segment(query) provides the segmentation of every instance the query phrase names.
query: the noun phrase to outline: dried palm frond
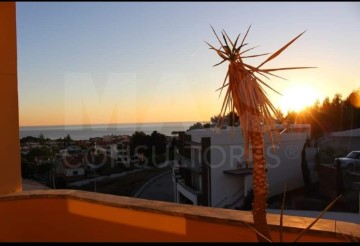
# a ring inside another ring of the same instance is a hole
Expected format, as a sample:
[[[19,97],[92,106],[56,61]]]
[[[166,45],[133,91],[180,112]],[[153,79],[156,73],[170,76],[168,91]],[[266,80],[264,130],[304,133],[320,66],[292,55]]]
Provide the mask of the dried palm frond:
[[[298,240],[316,224],[318,220],[322,218],[327,211],[340,199],[342,195],[340,195],[337,197],[327,205],[321,213],[316,217],[312,223],[311,223],[296,236],[293,242],[298,242]],[[284,192],[283,197],[280,214],[280,242],[284,242],[283,237],[283,231],[284,227],[283,222],[283,216],[285,200],[286,188],[286,183]],[[269,242],[273,241],[262,234],[248,223],[244,222],[244,224],[254,231],[255,233]],[[347,241],[358,242],[358,238],[351,234],[352,238],[350,238],[344,234],[339,230],[341,234]]]
[[[240,33],[237,37],[234,42],[232,41],[224,30],[221,33],[223,41],[219,38],[213,27],[211,27],[216,37],[220,44],[220,48],[216,48],[210,44],[206,42],[223,60],[213,66],[217,66],[227,61],[229,62],[229,67],[222,86],[218,89],[221,96],[222,90],[226,88],[226,92],[220,112],[218,126],[222,126],[222,120],[228,111],[239,114],[242,132],[245,142],[245,156],[247,161],[249,158],[249,147],[250,143],[249,134],[253,131],[257,131],[257,127],[254,127],[253,122],[260,122],[262,126],[261,130],[269,135],[272,144],[274,147],[274,136],[278,138],[278,133],[273,116],[281,121],[283,121],[279,113],[267,97],[266,93],[262,87],[262,85],[279,94],[281,94],[270,86],[257,75],[261,75],[269,80],[269,76],[279,77],[271,72],[283,70],[311,68],[313,67],[291,67],[268,69],[260,68],[264,65],[278,56],[289,46],[302,35],[305,31],[293,39],[269,57],[257,67],[244,63],[243,59],[262,56],[269,54],[247,55],[242,55],[256,47],[250,48],[243,51],[242,48],[247,45],[245,41],[251,27],[250,26],[240,44],[238,44]]]
[[[339,200],[342,195],[340,195],[334,199],[318,216],[314,221],[310,224],[302,231],[297,235],[293,242],[297,242],[306,232],[310,230],[313,225],[315,225],[315,224],[329,209],[335,204],[337,200]]]

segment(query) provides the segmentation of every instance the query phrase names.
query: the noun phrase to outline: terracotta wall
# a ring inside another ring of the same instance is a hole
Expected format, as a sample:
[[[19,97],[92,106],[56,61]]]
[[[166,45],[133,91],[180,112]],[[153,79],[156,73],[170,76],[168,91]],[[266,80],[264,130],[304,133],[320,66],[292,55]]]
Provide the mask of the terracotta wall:
[[[1,141],[0,156],[0,194],[10,193],[12,192],[21,191],[21,172],[19,134],[18,103],[17,78],[17,55],[16,32],[16,6],[15,2],[0,2],[0,88],[0,137]]]
[[[139,210],[112,206],[75,199],[53,198],[42,198],[28,199],[0,201],[0,241],[17,242],[95,242],[104,241],[109,242],[113,241],[124,242],[146,242],[155,241],[160,242],[169,241],[173,242],[180,241],[203,241],[214,242],[218,241],[253,242],[257,241],[255,233],[245,225],[236,225],[229,223],[225,220],[221,221],[199,219],[195,217],[191,218],[154,212],[150,210]],[[341,240],[332,237],[308,235],[302,237],[302,241],[324,241],[328,242]],[[285,240],[294,240],[295,234],[285,233]],[[278,232],[273,232],[274,240],[278,240]]]

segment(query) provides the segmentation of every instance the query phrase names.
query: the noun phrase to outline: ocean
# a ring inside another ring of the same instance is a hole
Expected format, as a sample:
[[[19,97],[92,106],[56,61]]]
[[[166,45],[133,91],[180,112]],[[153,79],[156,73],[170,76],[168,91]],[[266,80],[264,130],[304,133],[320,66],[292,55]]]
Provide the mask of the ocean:
[[[38,137],[42,134],[45,138],[56,139],[66,137],[68,133],[72,139],[77,140],[86,140],[92,137],[101,137],[107,135],[132,135],[136,131],[142,131],[147,134],[151,134],[154,130],[167,136],[172,136],[172,131],[185,131],[196,122],[167,122],[165,123],[146,123],[130,124],[126,123],[120,124],[108,124],[86,125],[77,125],[55,126],[36,126],[20,127],[19,132],[21,138],[29,136]]]

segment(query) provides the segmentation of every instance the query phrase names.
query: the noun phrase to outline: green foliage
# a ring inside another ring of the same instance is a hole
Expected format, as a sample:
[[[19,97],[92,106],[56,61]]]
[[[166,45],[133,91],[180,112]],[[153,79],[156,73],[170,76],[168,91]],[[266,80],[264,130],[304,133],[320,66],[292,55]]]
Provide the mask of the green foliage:
[[[72,141],[70,134],[66,134],[68,135],[64,138],[64,147],[67,147],[73,143],[73,139]]]
[[[38,165],[37,172],[39,175],[43,175],[47,173],[52,169],[53,165],[51,162],[44,162],[46,163],[42,163],[39,167]]]
[[[235,112],[230,112],[223,116],[212,116],[210,120],[213,125],[218,125],[222,120],[223,125],[236,126],[240,125],[239,124],[239,117],[237,113]]]
[[[43,134],[41,133],[39,136],[39,142],[43,147],[46,143],[46,140]]]
[[[159,164],[166,160],[167,144],[167,140],[165,135],[157,132],[158,131],[153,131],[151,135],[147,135],[141,131],[136,131],[130,138],[130,149],[131,155],[138,154],[144,154],[148,165],[152,165]]]
[[[211,124],[209,123],[205,123],[197,122],[195,123],[191,126],[190,126],[188,130],[199,129],[210,128],[211,126]]]
[[[130,138],[130,144],[131,154],[134,154],[135,152],[144,154],[147,146],[148,146],[151,138],[142,131],[136,131],[135,134],[134,132]]]
[[[331,100],[327,96],[320,104],[320,101],[316,101],[313,106],[307,108],[299,112],[289,111],[284,119],[289,123],[307,123],[311,124],[311,128],[312,132],[311,134],[313,138],[317,138],[325,134],[330,132],[347,130],[356,128],[360,128],[360,108],[353,104],[350,99],[350,95],[354,94],[360,94],[360,90],[354,90],[347,98],[343,99],[341,94],[336,93]]]
[[[155,160],[156,164],[158,164],[162,163],[166,161],[166,155],[163,153],[164,154],[156,155]]]
[[[43,147],[39,148],[34,148],[29,151],[25,156],[25,158],[29,161],[35,161],[36,158],[41,158],[46,159],[50,157],[51,155],[51,150],[48,148]]]
[[[155,150],[155,154],[161,154],[165,153],[166,149],[166,136],[163,134],[156,132],[158,131],[153,131],[153,132],[150,136],[149,142],[149,146]]]
[[[330,132],[347,130],[351,129],[360,128],[360,108],[355,105],[351,101],[351,95],[355,93],[360,95],[360,89],[351,92],[344,100],[340,93],[335,94],[331,100],[328,96],[321,102],[318,100],[311,106],[299,112],[292,111],[288,111],[285,117],[281,112],[279,114],[287,123],[304,124],[304,123],[311,124],[311,134],[312,138],[316,139]],[[209,123],[205,123],[197,122],[188,129],[201,129],[218,124],[219,120],[223,120],[224,125],[239,125],[239,119],[237,114],[229,112],[228,114],[223,117],[219,117],[218,115],[212,116]]]
[[[204,128],[202,123],[201,122],[197,122],[195,123],[191,126],[190,126],[188,130],[199,129],[203,129]]]
[[[22,178],[26,178],[25,179],[29,178],[33,178],[37,171],[36,165],[32,162],[25,160],[27,159],[22,159],[21,162],[21,172]]]
[[[28,137],[24,137],[20,139],[20,142],[21,144],[31,142],[39,142],[39,138],[31,136],[26,136]]]

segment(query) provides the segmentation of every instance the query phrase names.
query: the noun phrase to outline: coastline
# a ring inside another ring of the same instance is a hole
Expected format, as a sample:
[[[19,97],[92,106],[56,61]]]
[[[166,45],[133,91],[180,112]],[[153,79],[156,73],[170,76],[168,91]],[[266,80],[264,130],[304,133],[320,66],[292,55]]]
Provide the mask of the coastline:
[[[175,121],[173,122],[142,122],[122,123],[106,123],[86,124],[79,124],[59,125],[27,125],[19,126],[20,129],[31,129],[40,128],[47,129],[45,128],[61,129],[68,128],[70,129],[87,128],[108,127],[115,126],[113,127],[120,126],[124,126],[145,125],[170,125],[189,124],[193,124],[199,121]]]
[[[42,134],[45,138],[56,139],[66,137],[68,133],[73,140],[86,140],[92,137],[101,137],[107,135],[131,135],[137,131],[142,131],[147,134],[151,134],[154,130],[167,136],[171,136],[173,131],[185,131],[196,122],[161,122],[159,123],[138,123],[132,124],[128,123],[114,124],[104,124],[82,125],[75,125],[53,126],[37,126],[19,127],[19,137],[21,138],[29,136],[38,137]]]

